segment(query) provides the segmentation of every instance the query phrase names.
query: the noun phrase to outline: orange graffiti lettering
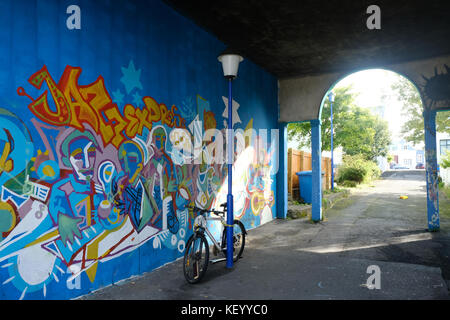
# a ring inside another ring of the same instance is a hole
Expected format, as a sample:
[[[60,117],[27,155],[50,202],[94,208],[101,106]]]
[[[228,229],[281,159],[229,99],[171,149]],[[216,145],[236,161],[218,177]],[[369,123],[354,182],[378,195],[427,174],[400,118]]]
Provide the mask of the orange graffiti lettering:
[[[111,143],[117,148],[127,138],[134,138],[137,134],[141,135],[145,126],[151,131],[152,123],[160,122],[170,127],[179,127],[184,126],[184,122],[180,115],[176,113],[177,109],[175,105],[169,110],[165,104],[159,104],[152,98],[147,96],[142,99],[145,105],[143,109],[137,108],[130,104],[126,104],[122,115],[117,106],[112,100],[104,85],[104,80],[101,76],[94,82],[88,85],[80,86],[78,80],[82,71],[79,67],[67,66],[57,85],[50,75],[45,65],[41,70],[31,76],[29,82],[39,90],[45,80],[52,96],[56,110],[52,110],[48,103],[46,90],[38,99],[32,101],[29,106],[34,115],[43,121],[56,126],[70,126],[84,132],[84,124],[90,125],[95,132],[101,136],[105,145]]]
[[[70,118],[71,115],[69,107],[63,95],[52,78],[49,74],[45,65],[41,70],[32,75],[29,80],[32,85],[38,89],[40,89],[44,81],[46,82],[56,106],[56,111],[52,111],[49,106],[47,99],[47,95],[48,91],[46,91],[29,105],[30,110],[39,118],[51,124],[59,126],[60,125],[68,125],[71,119]]]

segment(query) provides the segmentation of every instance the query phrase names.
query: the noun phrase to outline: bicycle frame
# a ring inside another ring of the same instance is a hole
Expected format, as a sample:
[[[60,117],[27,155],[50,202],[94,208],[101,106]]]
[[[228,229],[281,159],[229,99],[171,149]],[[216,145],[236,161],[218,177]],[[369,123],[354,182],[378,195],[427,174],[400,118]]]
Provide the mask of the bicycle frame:
[[[207,223],[205,223],[205,227],[200,226],[193,232],[199,232],[206,233],[206,234],[210,239],[215,247],[221,252],[223,252],[223,249],[220,244],[216,241],[214,237],[209,230],[207,226]],[[220,221],[222,224],[223,225],[225,224],[225,220],[224,218],[219,216],[217,217],[208,217],[202,216],[202,218],[206,221],[204,222],[211,221]]]
[[[221,235],[218,242],[208,228],[209,221],[220,221],[224,227],[232,226],[233,230],[231,251],[233,261],[237,261],[241,257],[245,244],[245,228],[240,221],[234,220],[231,226],[227,224],[225,219],[226,207],[223,211],[202,209],[194,206],[189,207],[199,214],[195,217],[193,225],[193,235],[189,238],[184,257],[183,270],[186,280],[190,283],[196,283],[202,279],[210,263],[214,264],[221,261],[228,261],[228,253],[229,246],[228,235],[225,231],[226,229],[221,230]],[[222,253],[223,257],[211,260],[210,255],[211,243],[212,243],[215,257],[219,251]],[[242,237],[235,234],[235,225],[242,233]],[[198,266],[201,262],[201,268]],[[200,240],[199,244],[196,240]]]

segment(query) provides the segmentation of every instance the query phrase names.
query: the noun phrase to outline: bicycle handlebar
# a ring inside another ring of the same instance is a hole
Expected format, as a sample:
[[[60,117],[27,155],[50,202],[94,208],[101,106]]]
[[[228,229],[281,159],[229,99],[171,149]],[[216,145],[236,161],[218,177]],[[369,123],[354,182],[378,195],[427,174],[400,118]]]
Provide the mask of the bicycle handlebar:
[[[199,214],[209,213],[213,213],[217,215],[225,214],[225,211],[212,210],[204,209],[197,207],[194,205],[190,206],[189,207],[195,211],[201,213]]]

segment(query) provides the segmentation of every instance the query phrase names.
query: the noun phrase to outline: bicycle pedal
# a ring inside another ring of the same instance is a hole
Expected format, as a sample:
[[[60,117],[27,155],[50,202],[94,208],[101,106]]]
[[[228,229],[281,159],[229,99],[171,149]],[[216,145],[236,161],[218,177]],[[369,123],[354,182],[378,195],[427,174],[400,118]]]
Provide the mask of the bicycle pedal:
[[[226,258],[220,258],[216,259],[210,260],[210,263],[213,264],[224,261],[226,261]]]

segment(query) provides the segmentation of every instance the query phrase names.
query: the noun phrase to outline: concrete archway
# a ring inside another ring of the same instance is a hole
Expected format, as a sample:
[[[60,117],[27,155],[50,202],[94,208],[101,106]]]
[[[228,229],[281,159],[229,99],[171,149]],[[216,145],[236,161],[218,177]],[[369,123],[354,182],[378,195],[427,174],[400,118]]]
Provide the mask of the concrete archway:
[[[440,226],[439,215],[439,206],[436,139],[436,112],[450,110],[450,55],[436,58],[380,67],[380,68],[397,73],[411,81],[418,91],[422,100],[424,121],[427,194],[427,210],[428,230],[433,231],[438,231]],[[321,141],[320,118],[323,105],[328,94],[339,81],[356,72],[372,68],[351,70],[344,72],[280,80],[279,90],[280,112],[279,121],[283,123],[295,121],[311,121],[312,166],[313,176],[312,219],[319,222],[322,218],[322,212],[321,201],[322,197],[321,178]]]
[[[415,85],[419,92],[424,106],[437,111],[450,110],[450,91],[445,91],[445,81],[449,81],[450,73],[450,55],[436,58],[404,63],[391,65],[381,65],[376,67],[360,68],[355,69],[351,68],[344,72],[322,74],[322,75],[299,77],[279,80],[280,122],[308,121],[320,118],[320,111],[325,98],[327,94],[334,85],[342,79],[351,74],[362,70],[379,68],[398,73],[408,79]],[[433,89],[439,83],[444,83],[441,88]]]

